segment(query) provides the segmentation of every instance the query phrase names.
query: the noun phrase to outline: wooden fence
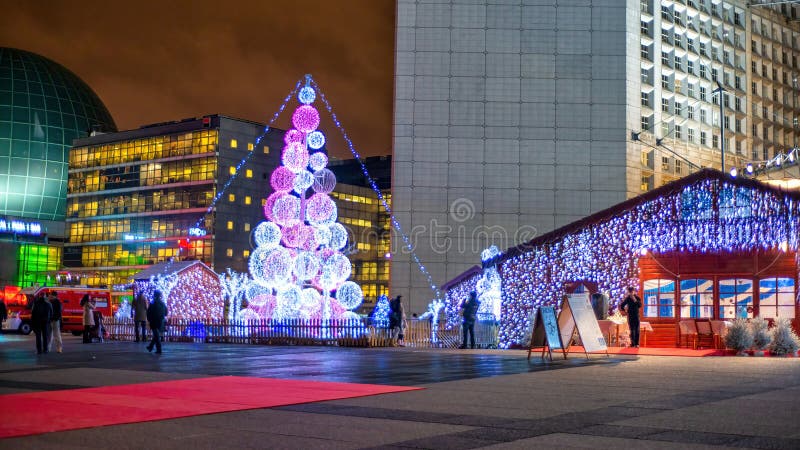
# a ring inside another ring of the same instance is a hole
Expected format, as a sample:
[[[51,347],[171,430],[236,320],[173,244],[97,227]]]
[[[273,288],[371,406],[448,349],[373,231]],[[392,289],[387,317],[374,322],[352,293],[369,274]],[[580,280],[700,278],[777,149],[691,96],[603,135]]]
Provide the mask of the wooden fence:
[[[347,347],[384,347],[392,345],[392,333],[388,328],[371,326],[368,319],[326,320],[305,320],[299,319],[232,321],[217,319],[196,320],[180,319],[169,319],[163,338],[169,342],[228,343],[274,345],[331,345]],[[461,345],[461,328],[445,329],[443,325],[437,325],[433,331],[431,321],[409,320],[405,332],[405,345],[411,347],[442,348],[455,348]],[[103,323],[110,340],[134,341],[134,321],[129,318],[109,318]],[[478,322],[475,327],[477,348],[497,348],[497,325],[493,322]]]

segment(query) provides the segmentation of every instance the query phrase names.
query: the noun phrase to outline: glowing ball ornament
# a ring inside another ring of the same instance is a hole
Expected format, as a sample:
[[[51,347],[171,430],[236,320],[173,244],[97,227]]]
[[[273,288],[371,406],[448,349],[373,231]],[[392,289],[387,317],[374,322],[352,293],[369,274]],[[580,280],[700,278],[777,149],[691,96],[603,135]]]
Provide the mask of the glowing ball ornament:
[[[272,249],[278,246],[282,237],[281,229],[274,223],[270,222],[261,222],[253,231],[255,241],[257,246],[266,249]]]
[[[316,94],[314,89],[310,86],[306,86],[299,90],[298,97],[299,102],[306,105],[310,104],[314,102],[316,98]]]
[[[326,141],[325,137],[323,133],[319,131],[314,131],[307,135],[307,143],[308,147],[314,150],[317,150],[323,147]]]
[[[337,285],[344,281],[351,275],[352,267],[349,259],[340,253],[336,253],[324,259],[322,263],[322,278],[325,286]]]
[[[297,173],[305,169],[308,164],[309,156],[308,152],[305,147],[305,146],[299,143],[293,143],[286,146],[283,151],[282,160],[284,166],[294,173]]]
[[[359,285],[351,281],[346,281],[337,289],[336,298],[342,306],[349,310],[357,308],[363,301],[363,292]]]
[[[292,226],[300,221],[300,199],[288,194],[283,194],[275,200],[272,210],[272,218],[278,225],[285,226]]]
[[[287,249],[281,247],[277,247],[268,254],[264,260],[264,267],[262,271],[265,280],[272,285],[281,285],[287,283],[291,275],[294,265],[294,259],[292,253]]]
[[[295,223],[297,224],[283,228],[283,237],[282,241],[286,247],[293,248],[301,247],[306,241],[313,238],[313,229],[310,227],[302,223]]]
[[[301,308],[303,301],[303,295],[301,289],[296,286],[290,286],[278,292],[277,299],[277,303],[275,313],[279,318],[297,318],[300,314]]]
[[[337,210],[336,205],[330,197],[326,194],[318,194],[311,195],[306,204],[306,219],[313,225],[328,223],[335,221],[337,216]]]
[[[269,220],[273,220],[274,218],[273,213],[275,202],[285,194],[285,192],[277,191],[271,194],[266,200],[263,209],[264,216]]]
[[[302,290],[303,298],[302,297],[303,307],[310,310],[318,307],[322,297],[320,293],[315,289],[311,288],[307,288]]]
[[[315,172],[325,168],[328,163],[328,159],[327,155],[323,152],[316,152],[311,154],[309,160],[309,167]]]
[[[289,145],[295,143],[302,143],[305,137],[303,133],[296,129],[290,129],[285,133],[284,138],[285,145]]]
[[[307,281],[316,277],[320,269],[320,260],[313,252],[307,251],[303,251],[298,254],[294,262],[293,274],[300,280]]]
[[[292,117],[292,123],[296,129],[306,134],[312,132],[319,126],[320,118],[318,111],[312,106],[308,105],[298,106]]]
[[[346,246],[348,238],[347,231],[340,223],[334,223],[328,227],[331,234],[331,238],[330,238],[328,243],[328,247],[335,250],[341,250]]]
[[[331,237],[331,232],[328,226],[324,225],[318,226],[313,226],[314,234],[314,239],[318,245],[322,246],[326,246],[329,244]]]
[[[275,191],[287,192],[293,189],[295,185],[296,174],[285,166],[278,166],[272,173],[270,177],[270,184]],[[313,178],[312,183],[313,185]]]
[[[314,191],[318,193],[328,193],[332,192],[335,187],[336,183],[336,178],[333,172],[326,168],[324,168],[319,170],[314,173],[314,178],[315,178],[313,186]]]
[[[251,284],[249,290],[259,285],[266,286],[270,284],[272,280],[268,280],[265,273],[267,257],[272,250],[264,247],[257,247],[251,254],[248,261],[248,269],[253,279],[256,284]]]
[[[314,179],[313,175],[307,170],[301,170],[294,178],[293,189],[295,193],[301,194],[313,185]]]

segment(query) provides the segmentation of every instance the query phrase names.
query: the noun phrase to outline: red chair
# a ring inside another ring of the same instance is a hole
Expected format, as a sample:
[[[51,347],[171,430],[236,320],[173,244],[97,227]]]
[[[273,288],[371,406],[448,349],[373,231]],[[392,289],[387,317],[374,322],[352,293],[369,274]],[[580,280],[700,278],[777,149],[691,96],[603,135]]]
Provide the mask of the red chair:
[[[678,346],[683,347],[684,342],[688,348],[690,342],[691,340],[691,348],[696,350],[697,346],[697,340],[698,332],[696,323],[694,319],[686,319],[678,322],[679,334],[679,339]]]

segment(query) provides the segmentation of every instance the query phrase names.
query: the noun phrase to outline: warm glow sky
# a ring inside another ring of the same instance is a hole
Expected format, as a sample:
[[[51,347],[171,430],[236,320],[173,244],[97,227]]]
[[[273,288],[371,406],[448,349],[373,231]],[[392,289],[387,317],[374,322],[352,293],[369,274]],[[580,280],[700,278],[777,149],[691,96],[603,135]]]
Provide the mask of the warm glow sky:
[[[267,123],[298,79],[310,72],[323,90],[361,155],[391,154],[391,138],[395,8],[393,0],[305,0],[160,1],[58,0],[36,1],[0,0],[0,46],[17,48],[40,54],[67,67],[89,84],[106,104],[120,129],[137,128],[141,125],[217,113]],[[329,137],[329,150],[337,157],[348,158],[349,152],[329,120],[324,120],[321,127]],[[286,128],[292,109],[286,109],[275,126]],[[323,118],[330,119],[318,100]]]

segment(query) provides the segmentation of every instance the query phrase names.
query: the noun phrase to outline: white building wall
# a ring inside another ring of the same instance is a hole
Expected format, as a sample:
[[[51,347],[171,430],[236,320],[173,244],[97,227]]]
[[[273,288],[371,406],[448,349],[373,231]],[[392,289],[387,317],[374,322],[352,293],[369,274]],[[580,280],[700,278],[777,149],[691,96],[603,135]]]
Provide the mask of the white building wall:
[[[636,144],[625,142],[640,123],[639,2],[635,0],[509,0],[467,1],[397,0],[393,199],[394,213],[431,279],[424,276],[398,236],[393,237],[392,294],[407,297],[410,311],[422,312],[432,297],[431,282],[438,286],[479,262],[479,251],[493,243],[503,250],[607,207],[639,193],[641,152]]]

